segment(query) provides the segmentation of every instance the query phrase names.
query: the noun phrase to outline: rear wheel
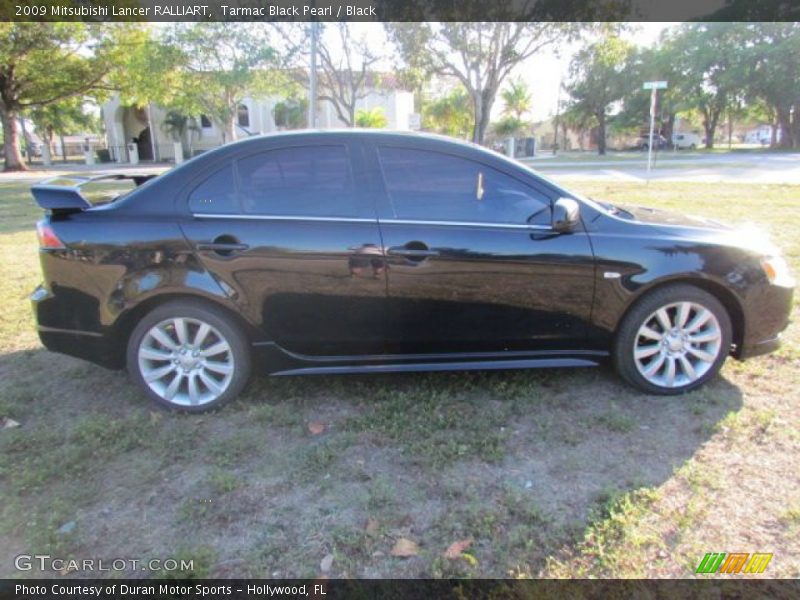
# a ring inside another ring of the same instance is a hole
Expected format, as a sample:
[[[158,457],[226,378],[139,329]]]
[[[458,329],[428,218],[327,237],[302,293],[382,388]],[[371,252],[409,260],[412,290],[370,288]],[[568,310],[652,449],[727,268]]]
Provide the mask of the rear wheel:
[[[162,305],[146,315],[135,328],[128,343],[127,356],[128,371],[145,393],[162,406],[190,412],[200,412],[218,407],[237,396],[247,384],[251,370],[250,352],[246,337],[234,321],[222,310],[194,301],[178,301]]]
[[[711,294],[689,285],[675,285],[656,290],[641,299],[628,313],[618,331],[614,351],[614,360],[618,371],[629,383],[646,392],[666,395],[683,393],[701,386],[718,372],[728,355],[731,344],[731,323],[725,307]]]

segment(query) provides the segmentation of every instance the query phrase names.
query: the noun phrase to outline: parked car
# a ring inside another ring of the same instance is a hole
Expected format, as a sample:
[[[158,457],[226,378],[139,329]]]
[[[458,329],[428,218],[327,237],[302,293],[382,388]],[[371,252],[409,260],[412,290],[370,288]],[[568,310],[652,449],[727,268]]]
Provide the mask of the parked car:
[[[695,133],[676,133],[672,135],[672,142],[674,147],[678,149],[688,149],[695,150],[702,142],[702,137]]]
[[[729,354],[743,359],[775,350],[788,321],[794,283],[774,246],[706,219],[641,208],[621,208],[572,193],[519,163],[479,147],[434,136],[383,132],[295,132],[251,138],[208,152],[142,184],[113,202],[92,207],[80,191],[87,178],[49,180],[32,187],[33,196],[48,215],[37,225],[44,282],[31,295],[40,338],[48,349],[128,371],[148,396],[164,406],[192,411],[215,408],[241,393],[256,365],[272,375],[286,375],[593,366],[610,359],[625,380],[647,393],[676,394],[697,388],[716,374]]]
[[[669,143],[665,137],[659,134],[653,134],[653,149],[656,150],[666,149],[669,147]],[[644,135],[639,138],[639,140],[637,144],[638,148],[644,151],[648,151],[650,144],[650,135]]]

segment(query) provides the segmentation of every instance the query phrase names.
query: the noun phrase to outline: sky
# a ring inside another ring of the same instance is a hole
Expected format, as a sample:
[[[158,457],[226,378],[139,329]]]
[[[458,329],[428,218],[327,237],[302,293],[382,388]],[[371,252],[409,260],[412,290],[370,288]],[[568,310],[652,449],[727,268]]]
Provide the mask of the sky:
[[[555,114],[558,98],[558,89],[562,78],[566,81],[570,61],[582,44],[579,41],[560,48],[559,56],[552,50],[545,51],[532,57],[520,65],[511,76],[520,77],[527,82],[532,93],[533,103],[531,117],[534,122],[544,120]],[[654,44],[664,29],[677,23],[648,22],[632,24],[636,28],[627,39],[639,46],[649,46]],[[355,34],[365,36],[371,46],[380,50],[382,54],[391,55],[391,48],[387,43],[382,23],[351,23]],[[493,119],[498,117],[503,108],[501,101],[497,101],[492,109]],[[381,69],[391,70],[393,65],[390,58],[380,65]],[[336,35],[330,29],[324,35]]]

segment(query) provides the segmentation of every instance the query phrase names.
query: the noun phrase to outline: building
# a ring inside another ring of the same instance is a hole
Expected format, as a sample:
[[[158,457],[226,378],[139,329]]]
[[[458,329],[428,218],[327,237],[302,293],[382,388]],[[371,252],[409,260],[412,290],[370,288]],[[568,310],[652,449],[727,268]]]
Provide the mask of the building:
[[[170,161],[175,159],[174,140],[166,124],[168,111],[161,106],[135,107],[123,105],[117,94],[101,107],[107,135],[107,142],[112,159],[127,163],[130,158],[129,143],[135,144],[140,160],[152,160],[154,152],[157,160]],[[414,97],[412,92],[404,90],[392,74],[375,74],[368,78],[365,96],[356,102],[357,110],[371,110],[377,107],[382,108],[387,119],[389,130],[411,130],[414,107]],[[281,130],[275,123],[274,109],[276,105],[286,99],[275,97],[245,97],[239,107],[236,122],[236,139],[269,133]],[[205,115],[196,115],[197,131],[185,134],[183,142],[184,156],[190,156],[224,144],[223,128]],[[339,119],[334,106],[330,101],[319,99],[318,104],[317,127],[323,129],[346,127],[345,122]]]

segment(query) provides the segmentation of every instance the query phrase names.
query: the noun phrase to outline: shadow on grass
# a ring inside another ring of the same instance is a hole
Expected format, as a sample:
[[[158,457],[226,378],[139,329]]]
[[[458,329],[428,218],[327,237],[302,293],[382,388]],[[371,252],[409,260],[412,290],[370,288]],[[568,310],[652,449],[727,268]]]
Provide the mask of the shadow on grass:
[[[580,538],[616,497],[632,490],[660,486],[715,433],[722,418],[742,407],[742,391],[721,377],[696,393],[668,398],[642,395],[624,385],[608,369],[449,373],[255,379],[241,399],[214,413],[192,416],[163,412],[141,396],[125,375],[38,350],[0,356],[3,377],[0,412],[22,423],[18,429],[0,431],[0,484],[7,502],[0,512],[0,564],[11,565],[14,552],[83,552],[94,557],[153,557],[202,555],[208,566],[203,574],[215,576],[316,576],[323,556],[335,555],[331,575],[372,577],[507,576],[513,568],[536,574],[550,554]],[[459,539],[470,539],[474,561],[443,559],[442,551]],[[419,543],[419,555],[405,560],[391,557],[390,550],[400,536]],[[72,521],[75,529],[66,535],[58,529]],[[311,433],[311,422],[321,425],[322,433]]]

